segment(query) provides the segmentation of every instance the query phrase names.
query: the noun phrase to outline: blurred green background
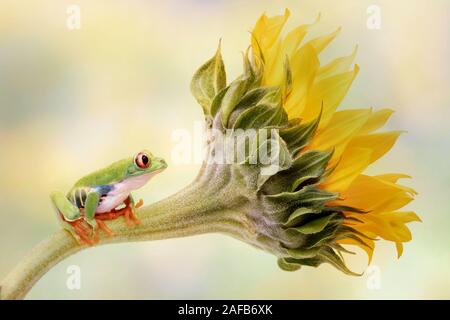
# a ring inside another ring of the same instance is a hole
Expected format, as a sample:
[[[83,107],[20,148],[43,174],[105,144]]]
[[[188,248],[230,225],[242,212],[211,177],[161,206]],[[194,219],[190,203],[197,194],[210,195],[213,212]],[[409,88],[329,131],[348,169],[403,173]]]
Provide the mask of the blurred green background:
[[[404,256],[397,261],[394,245],[379,241],[373,262],[379,272],[380,287],[369,286],[371,273],[358,277],[345,276],[329,266],[289,273],[279,270],[274,257],[223,235],[206,235],[180,239],[104,246],[83,251],[63,261],[42,278],[29,294],[28,298],[92,299],[217,298],[332,299],[450,298],[450,214],[449,210],[450,172],[449,168],[450,68],[450,2],[445,0],[383,1],[350,0],[288,1],[208,1],[204,0],[164,1],[120,1],[2,0],[0,4],[0,201],[0,279],[34,246],[59,228],[47,194],[54,190],[68,191],[73,182],[85,174],[144,148],[168,159],[169,168],[136,194],[148,203],[164,198],[185,186],[196,176],[199,164],[175,165],[170,157],[174,144],[172,134],[175,129],[193,130],[194,122],[203,119],[201,110],[189,93],[190,78],[197,67],[213,54],[220,37],[229,80],[241,73],[241,52],[249,45],[249,32],[261,13],[281,14],[287,6],[292,12],[288,27],[311,22],[322,12],[322,23],[313,30],[316,35],[343,27],[342,33],[322,56],[322,61],[350,53],[356,44],[360,45],[356,61],[362,69],[344,102],[343,107],[389,107],[396,110],[387,127],[407,130],[390,153],[370,169],[370,173],[405,172],[414,176],[408,184],[418,189],[419,195],[407,208],[417,211],[425,222],[410,225],[415,239],[405,246]],[[70,290],[66,288],[67,269],[71,264],[81,267],[81,290]],[[67,6],[77,4],[81,10],[81,29],[69,30],[66,26]],[[381,30],[367,29],[367,9],[373,3],[381,8]],[[365,268],[365,256],[349,259],[349,264],[359,271]]]

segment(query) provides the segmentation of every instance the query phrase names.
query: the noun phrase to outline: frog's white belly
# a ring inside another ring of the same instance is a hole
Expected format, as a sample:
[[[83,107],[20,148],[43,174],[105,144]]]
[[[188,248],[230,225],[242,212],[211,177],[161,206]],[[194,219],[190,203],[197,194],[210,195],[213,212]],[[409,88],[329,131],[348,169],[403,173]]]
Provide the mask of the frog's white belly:
[[[97,208],[96,213],[102,213],[109,212],[114,209],[118,207],[120,205],[126,200],[129,195],[129,193],[118,193],[120,194],[113,195],[109,195],[103,198],[99,204]]]
[[[107,195],[102,197],[97,208],[96,213],[103,213],[108,212],[116,208],[124,202],[130,194],[131,191],[138,189],[147,183],[149,179],[158,172],[152,172],[154,173],[145,174],[138,176],[125,179],[112,185],[112,189],[108,193]]]

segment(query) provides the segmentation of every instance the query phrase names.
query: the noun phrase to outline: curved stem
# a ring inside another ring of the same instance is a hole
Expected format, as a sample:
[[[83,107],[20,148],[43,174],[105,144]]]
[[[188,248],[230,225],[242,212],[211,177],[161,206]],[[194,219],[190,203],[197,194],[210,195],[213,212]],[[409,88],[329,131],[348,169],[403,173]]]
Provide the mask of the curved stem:
[[[108,222],[108,226],[115,234],[110,237],[100,231],[100,245],[109,243],[122,242],[152,240],[181,237],[211,232],[223,232],[228,233],[235,237],[241,238],[246,231],[241,226],[238,215],[230,211],[221,209],[213,198],[207,196],[199,188],[198,184],[194,183],[176,194],[158,202],[138,210],[138,215],[142,223],[135,227],[129,227],[122,218]],[[73,254],[88,247],[84,245],[79,245],[66,231],[62,230],[55,233],[51,237],[37,245],[9,274],[0,285],[0,299],[22,299],[32,287],[46,272],[60,261]]]

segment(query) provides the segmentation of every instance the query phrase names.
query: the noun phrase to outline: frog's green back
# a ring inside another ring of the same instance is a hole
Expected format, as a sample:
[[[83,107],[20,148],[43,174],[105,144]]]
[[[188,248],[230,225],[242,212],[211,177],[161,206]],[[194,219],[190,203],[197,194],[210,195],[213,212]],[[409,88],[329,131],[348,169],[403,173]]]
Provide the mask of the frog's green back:
[[[122,180],[127,177],[127,170],[129,166],[133,164],[133,158],[126,159],[120,160],[104,168],[91,173],[85,176],[79,180],[75,183],[74,188],[88,186],[92,187],[104,185],[108,185]]]

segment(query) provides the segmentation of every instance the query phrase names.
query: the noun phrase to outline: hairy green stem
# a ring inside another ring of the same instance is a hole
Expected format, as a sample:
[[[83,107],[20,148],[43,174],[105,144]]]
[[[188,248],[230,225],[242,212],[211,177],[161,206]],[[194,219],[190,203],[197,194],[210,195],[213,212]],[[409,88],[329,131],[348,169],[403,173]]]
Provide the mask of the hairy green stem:
[[[142,223],[135,227],[129,227],[122,218],[107,222],[110,229],[115,233],[110,237],[101,231],[99,245],[110,243],[153,240],[181,237],[212,232],[226,233],[234,237],[252,243],[253,234],[247,227],[242,215],[225,208],[212,197],[207,195],[212,188],[205,189],[200,182],[194,183],[181,191],[167,198],[138,210],[138,216]],[[23,299],[28,292],[39,279],[56,264],[67,257],[79,251],[90,247],[83,245],[79,245],[66,231],[62,230],[55,233],[51,237],[37,245],[9,274],[1,284],[0,299]]]

